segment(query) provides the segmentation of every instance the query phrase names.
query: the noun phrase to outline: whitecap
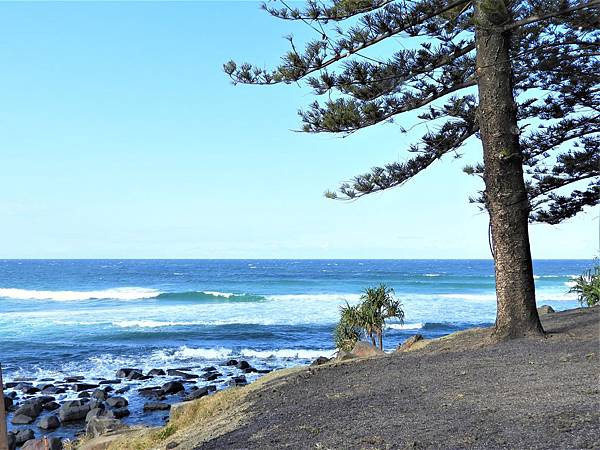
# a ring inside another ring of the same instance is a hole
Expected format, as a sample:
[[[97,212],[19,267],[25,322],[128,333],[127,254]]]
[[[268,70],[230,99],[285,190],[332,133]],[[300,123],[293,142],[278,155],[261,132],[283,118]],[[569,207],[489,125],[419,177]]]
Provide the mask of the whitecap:
[[[393,323],[391,324],[387,324],[386,327],[390,329],[403,330],[409,330],[420,329],[424,327],[423,323],[403,324],[397,324]]]
[[[161,293],[160,291],[153,289],[134,287],[122,287],[102,290],[90,291],[60,291],[38,290],[33,290],[10,288],[0,288],[0,297],[16,299],[35,300],[74,301],[101,299],[134,300],[158,297]]]
[[[243,356],[248,358],[265,359],[302,359],[309,360],[318,358],[320,356],[332,357],[336,351],[329,349],[316,350],[294,349],[285,349],[263,350],[242,349],[240,353]]]

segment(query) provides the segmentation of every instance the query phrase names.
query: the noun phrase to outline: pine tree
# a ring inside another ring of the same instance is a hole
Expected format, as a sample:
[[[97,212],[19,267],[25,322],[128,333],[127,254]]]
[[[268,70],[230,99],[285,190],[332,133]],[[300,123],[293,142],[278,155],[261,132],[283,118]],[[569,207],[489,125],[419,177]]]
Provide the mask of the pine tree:
[[[484,154],[481,164],[465,168],[465,172],[483,177],[485,189],[470,200],[480,203],[490,216],[490,244],[495,262],[497,305],[495,336],[499,339],[544,333],[536,310],[534,283],[527,222],[559,223],[598,203],[600,191],[600,156],[599,147],[600,117],[600,0],[331,0],[327,1],[308,0],[301,9],[282,1],[262,6],[274,17],[311,27],[318,35],[300,51],[292,36],[288,38],[292,49],[283,56],[281,64],[271,70],[229,61],[223,68],[235,83],[267,85],[305,81],[323,101],[316,101],[300,112],[304,132],[350,134],[366,127],[396,120],[405,112],[418,110],[420,119],[428,122],[428,130],[419,141],[405,145],[414,155],[402,162],[393,162],[358,176],[325,195],[335,199],[351,199],[400,186],[448,153],[455,155],[467,140],[480,139]],[[403,45],[383,58],[376,51],[380,43],[393,44],[399,36]]]

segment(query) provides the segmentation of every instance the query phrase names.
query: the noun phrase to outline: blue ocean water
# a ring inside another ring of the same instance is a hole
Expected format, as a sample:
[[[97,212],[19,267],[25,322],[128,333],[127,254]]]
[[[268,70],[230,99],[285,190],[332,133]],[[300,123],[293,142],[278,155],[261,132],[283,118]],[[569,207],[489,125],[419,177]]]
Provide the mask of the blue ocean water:
[[[0,359],[7,379],[23,376],[54,377],[76,373],[111,378],[119,366],[149,368],[207,364],[229,358],[245,358],[258,368],[273,368],[306,363],[318,356],[333,353],[332,333],[341,304],[357,302],[363,288],[385,282],[393,287],[404,306],[406,317],[404,325],[391,323],[385,334],[386,348],[391,349],[417,331],[427,337],[435,337],[465,328],[494,323],[495,311],[493,266],[490,260],[0,260]],[[534,262],[538,304],[549,304],[558,310],[577,307],[575,296],[567,292],[572,278],[593,264],[588,260],[545,260]]]

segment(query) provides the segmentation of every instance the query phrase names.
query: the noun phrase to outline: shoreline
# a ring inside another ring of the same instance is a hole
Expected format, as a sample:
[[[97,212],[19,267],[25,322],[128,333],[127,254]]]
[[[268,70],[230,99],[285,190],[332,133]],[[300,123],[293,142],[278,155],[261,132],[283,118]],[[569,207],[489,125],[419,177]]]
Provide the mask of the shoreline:
[[[110,450],[137,448],[175,448],[179,450],[293,448],[465,448],[484,449],[507,448],[600,448],[600,393],[596,379],[599,371],[598,332],[600,321],[600,307],[580,308],[541,315],[548,334],[545,338],[525,338],[499,343],[489,342],[490,329],[471,329],[416,345],[410,351],[374,357],[335,361],[321,366],[300,368],[287,372],[276,371],[247,387],[225,391],[179,407],[167,427],[125,431],[124,435],[104,436],[83,444],[81,450],[92,449],[101,439]]]

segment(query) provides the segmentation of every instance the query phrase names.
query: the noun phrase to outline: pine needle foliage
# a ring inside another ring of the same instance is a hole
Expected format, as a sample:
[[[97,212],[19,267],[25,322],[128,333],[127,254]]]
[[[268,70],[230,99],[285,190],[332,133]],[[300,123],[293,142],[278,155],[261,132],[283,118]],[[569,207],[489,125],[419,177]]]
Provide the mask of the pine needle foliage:
[[[480,139],[477,92],[478,76],[475,28],[483,25],[477,21],[475,1],[491,20],[491,26],[510,37],[510,63],[518,123],[513,132],[519,136],[528,197],[530,221],[557,224],[598,203],[600,196],[600,0],[307,0],[302,7],[292,6],[285,1],[270,1],[262,7],[275,18],[308,26],[314,30],[315,38],[301,45],[289,36],[290,50],[282,56],[281,63],[272,69],[231,61],[223,67],[234,83],[270,85],[303,81],[321,98],[300,111],[304,131],[311,133],[335,133],[346,135],[377,124],[395,122],[403,131],[415,125],[403,122],[402,113],[418,110],[420,119],[426,122],[426,130],[419,140],[391,144],[412,154],[407,159],[376,167],[325,193],[328,198],[350,200],[400,186],[445,156],[460,157],[462,147],[467,141]],[[383,57],[371,51],[384,41],[403,43]],[[483,177],[486,170],[482,163],[464,168],[466,173]],[[470,199],[486,208],[486,196],[483,190]]]

